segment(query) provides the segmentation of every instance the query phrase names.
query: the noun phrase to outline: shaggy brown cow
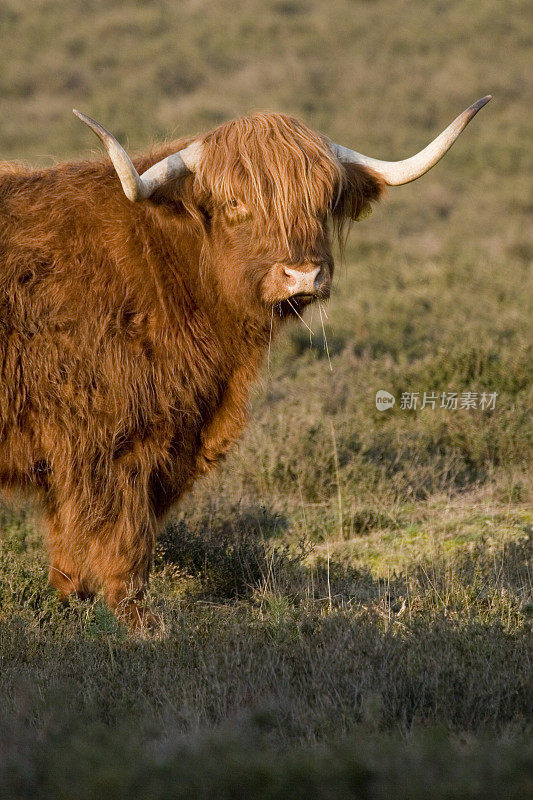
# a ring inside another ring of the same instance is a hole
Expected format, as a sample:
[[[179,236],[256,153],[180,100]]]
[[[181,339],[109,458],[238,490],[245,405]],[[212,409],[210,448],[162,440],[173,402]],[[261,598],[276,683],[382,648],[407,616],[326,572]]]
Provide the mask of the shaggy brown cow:
[[[109,605],[134,628],[154,619],[139,603],[147,580],[157,529],[168,510],[199,476],[211,468],[241,432],[245,422],[248,391],[273,333],[314,300],[328,298],[333,269],[328,221],[338,231],[380,195],[385,184],[397,185],[415,179],[437,162],[488,97],[471,106],[423,152],[404,162],[381,162],[336,145],[297,120],[280,114],[262,113],[226,123],[206,135],[167,146],[131,162],[116,140],[92,119],[78,114],[102,139],[113,161],[80,161],[38,171],[7,165],[0,166],[0,366],[0,483],[5,487],[37,489],[46,513],[51,564],[49,579],[62,595],[103,593]]]

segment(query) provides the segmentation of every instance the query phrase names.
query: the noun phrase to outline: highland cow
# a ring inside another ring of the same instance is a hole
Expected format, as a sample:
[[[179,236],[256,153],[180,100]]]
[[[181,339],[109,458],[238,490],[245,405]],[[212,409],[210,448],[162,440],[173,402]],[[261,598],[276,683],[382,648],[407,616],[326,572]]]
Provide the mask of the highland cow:
[[[385,185],[399,185],[418,178],[439,160],[488,97],[470,107],[426,149],[407,161],[383,163],[337,145],[297,120],[281,114],[262,113],[229,122],[202,136],[165,146],[132,162],[117,141],[95,121],[76,112],[100,137],[113,161],[80,161],[36,171],[5,164],[0,167],[0,484],[37,491],[46,515],[51,583],[65,599],[72,591],[84,597],[101,591],[110,607],[134,629],[154,620],[142,603],[158,528],[168,511],[199,476],[212,468],[240,434],[246,421],[248,392],[273,335],[314,301],[328,298],[333,272],[331,238],[381,196]]]

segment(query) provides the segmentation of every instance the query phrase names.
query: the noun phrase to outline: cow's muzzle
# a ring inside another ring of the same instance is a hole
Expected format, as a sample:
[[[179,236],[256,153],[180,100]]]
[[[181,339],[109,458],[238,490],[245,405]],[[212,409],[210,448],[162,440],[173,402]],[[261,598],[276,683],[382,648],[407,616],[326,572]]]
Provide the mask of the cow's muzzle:
[[[283,266],[283,273],[287,291],[290,297],[309,297],[310,299],[319,295],[323,297],[329,295],[329,271],[322,266],[314,264],[308,264],[296,267]]]

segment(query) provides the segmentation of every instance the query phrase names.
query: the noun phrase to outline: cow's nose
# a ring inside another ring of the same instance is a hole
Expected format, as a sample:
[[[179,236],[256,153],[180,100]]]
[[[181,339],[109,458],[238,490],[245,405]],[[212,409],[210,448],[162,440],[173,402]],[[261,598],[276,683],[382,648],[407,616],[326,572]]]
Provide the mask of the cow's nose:
[[[292,295],[303,294],[314,294],[318,286],[318,277],[321,271],[321,266],[312,269],[304,271],[300,269],[284,266],[284,273],[289,279],[289,283]]]

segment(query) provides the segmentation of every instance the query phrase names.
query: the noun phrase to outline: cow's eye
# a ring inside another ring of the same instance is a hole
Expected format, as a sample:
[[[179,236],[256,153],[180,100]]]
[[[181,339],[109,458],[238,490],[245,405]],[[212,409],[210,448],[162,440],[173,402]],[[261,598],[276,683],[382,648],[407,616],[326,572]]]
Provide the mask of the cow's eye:
[[[248,215],[249,211],[247,206],[239,200],[232,198],[226,204],[226,209],[232,217],[244,217]]]

